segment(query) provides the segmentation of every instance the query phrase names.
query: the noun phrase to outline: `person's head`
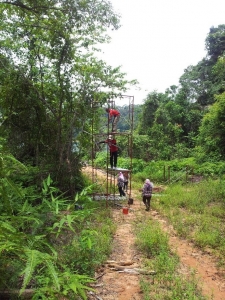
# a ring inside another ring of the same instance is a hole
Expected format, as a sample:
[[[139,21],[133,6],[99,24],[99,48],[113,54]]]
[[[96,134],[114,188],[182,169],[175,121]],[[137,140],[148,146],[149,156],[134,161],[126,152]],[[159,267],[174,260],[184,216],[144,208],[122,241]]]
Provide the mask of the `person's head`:
[[[146,179],[145,182],[146,184],[150,184],[150,180],[148,179]]]
[[[110,134],[108,137],[109,140],[112,140],[113,138],[112,134],[111,136]]]
[[[111,110],[108,108],[106,108],[105,111],[108,112]]]

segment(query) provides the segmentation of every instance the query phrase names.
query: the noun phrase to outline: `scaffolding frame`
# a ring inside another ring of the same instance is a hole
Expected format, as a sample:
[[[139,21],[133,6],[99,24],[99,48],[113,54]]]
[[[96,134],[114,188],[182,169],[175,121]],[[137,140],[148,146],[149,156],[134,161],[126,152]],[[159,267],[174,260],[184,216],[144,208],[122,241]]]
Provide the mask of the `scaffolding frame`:
[[[98,193],[93,193],[93,200],[105,200],[106,204],[106,207],[108,207],[109,201],[113,201],[113,203],[117,205],[116,202],[122,200],[128,200],[128,204],[133,202],[131,189],[132,185],[132,174],[133,144],[133,140],[134,118],[134,96],[125,95],[121,95],[119,99],[128,100],[128,115],[126,120],[128,124],[129,129],[127,131],[111,132],[110,128],[109,115],[108,117],[107,128],[106,132],[102,133],[96,133],[95,126],[94,122],[95,118],[96,109],[101,107],[103,104],[96,102],[96,101],[92,103],[93,114],[92,123],[92,184],[98,184],[98,173],[99,169],[96,168],[95,163],[95,157],[98,150],[96,146],[96,138],[103,137],[105,141],[111,133],[115,137],[119,136],[123,136],[127,137],[127,152],[130,159],[130,165],[129,169],[123,169],[118,167],[115,169],[111,169],[109,166],[109,154],[110,152],[107,144],[107,160],[105,172],[106,176],[105,178],[104,185],[106,185],[106,189],[103,188],[102,192]],[[120,172],[127,172],[129,180],[128,181],[128,198],[121,198],[116,192],[117,188],[117,180],[116,175]],[[105,108],[116,109],[116,99],[112,99],[107,101]],[[102,182],[98,187],[102,188]],[[120,106],[118,102],[118,106]]]

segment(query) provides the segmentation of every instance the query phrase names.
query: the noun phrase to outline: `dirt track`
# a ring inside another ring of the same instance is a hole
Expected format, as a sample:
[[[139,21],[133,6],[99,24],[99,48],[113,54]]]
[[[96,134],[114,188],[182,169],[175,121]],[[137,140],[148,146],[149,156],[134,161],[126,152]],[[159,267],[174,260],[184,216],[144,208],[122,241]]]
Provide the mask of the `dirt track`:
[[[90,295],[89,299],[108,300],[112,299],[117,300],[129,300],[133,299],[137,300],[142,299],[142,295],[139,285],[139,281],[141,266],[141,254],[137,252],[134,246],[133,221],[145,222],[149,218],[157,219],[161,223],[163,230],[167,232],[169,236],[169,241],[171,249],[179,255],[181,264],[181,270],[186,274],[190,269],[194,270],[199,282],[203,295],[208,296],[209,299],[218,300],[225,300],[225,274],[221,274],[216,267],[216,263],[213,257],[210,253],[204,253],[195,248],[192,244],[185,240],[180,239],[176,234],[172,226],[168,225],[167,221],[163,218],[155,211],[146,212],[142,203],[134,198],[134,204],[130,207],[132,208],[127,215],[123,214],[122,209],[113,209],[113,217],[118,226],[113,243],[113,250],[108,262],[96,273],[97,283],[95,286],[96,293]],[[121,266],[121,262],[133,262],[132,266]],[[90,169],[86,169],[86,172],[90,172]],[[98,176],[104,176],[101,172]]]

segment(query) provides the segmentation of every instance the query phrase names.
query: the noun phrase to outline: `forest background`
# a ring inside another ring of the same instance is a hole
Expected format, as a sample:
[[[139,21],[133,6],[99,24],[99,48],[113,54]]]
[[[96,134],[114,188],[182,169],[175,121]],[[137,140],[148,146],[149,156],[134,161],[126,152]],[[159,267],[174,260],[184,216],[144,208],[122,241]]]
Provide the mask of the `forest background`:
[[[132,85],[138,84],[135,80],[129,82],[119,68],[113,68],[95,56],[99,44],[109,42],[108,28],[115,30],[120,27],[120,18],[114,12],[110,2],[97,0],[65,1],[25,0],[23,1],[0,1],[0,8],[0,67],[0,181],[0,212],[1,256],[1,274],[5,273],[6,266],[12,266],[8,274],[0,282],[1,287],[9,286],[8,281],[23,276],[22,282],[17,282],[18,286],[23,289],[32,283],[32,275],[36,272],[37,277],[34,286],[43,286],[43,278],[36,268],[43,263],[43,257],[46,265],[40,269],[50,272],[58,293],[70,274],[74,278],[65,261],[70,259],[68,254],[63,264],[57,261],[55,236],[59,236],[66,225],[76,222],[78,217],[61,216],[58,220],[59,210],[73,209],[78,198],[82,201],[88,194],[85,189],[88,185],[81,171],[83,160],[91,160],[93,141],[90,137],[94,125],[94,133],[99,131],[103,123],[103,108],[109,99],[119,98]],[[205,41],[207,56],[194,66],[187,66],[180,78],[178,86],[169,86],[165,93],[150,92],[142,105],[134,105],[133,156],[133,173],[142,172],[145,167],[151,168],[153,179],[159,182],[163,177],[154,171],[155,164],[170,164],[177,170],[188,164],[198,175],[224,176],[225,167],[225,25],[221,24],[217,28],[211,27]],[[76,277],[77,283],[76,288],[71,288],[71,283],[67,283],[67,288],[62,293],[77,292],[82,293],[83,283],[90,280],[86,275],[86,270],[80,260],[74,269],[86,276]],[[121,167],[128,167],[129,152],[125,141],[122,137],[119,141],[121,150],[120,155]],[[84,232],[80,229],[82,233],[80,239],[82,247],[91,248],[90,230]],[[105,165],[105,154],[103,150],[95,162],[101,166]],[[56,293],[49,288],[52,282],[45,282],[46,286],[38,293]],[[127,114],[128,106],[118,107],[123,117]],[[127,131],[126,124],[119,123],[119,131]],[[93,103],[100,103],[99,110],[93,110]],[[47,227],[49,231],[45,236],[42,227]],[[61,274],[60,280],[53,275],[57,273]]]

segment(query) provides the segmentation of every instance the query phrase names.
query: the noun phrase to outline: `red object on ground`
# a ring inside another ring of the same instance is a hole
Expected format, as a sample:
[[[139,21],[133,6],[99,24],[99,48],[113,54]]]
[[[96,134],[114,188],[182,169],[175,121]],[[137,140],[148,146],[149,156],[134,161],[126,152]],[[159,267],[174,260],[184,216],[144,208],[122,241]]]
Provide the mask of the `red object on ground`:
[[[128,208],[127,207],[123,207],[123,214],[128,214]]]

